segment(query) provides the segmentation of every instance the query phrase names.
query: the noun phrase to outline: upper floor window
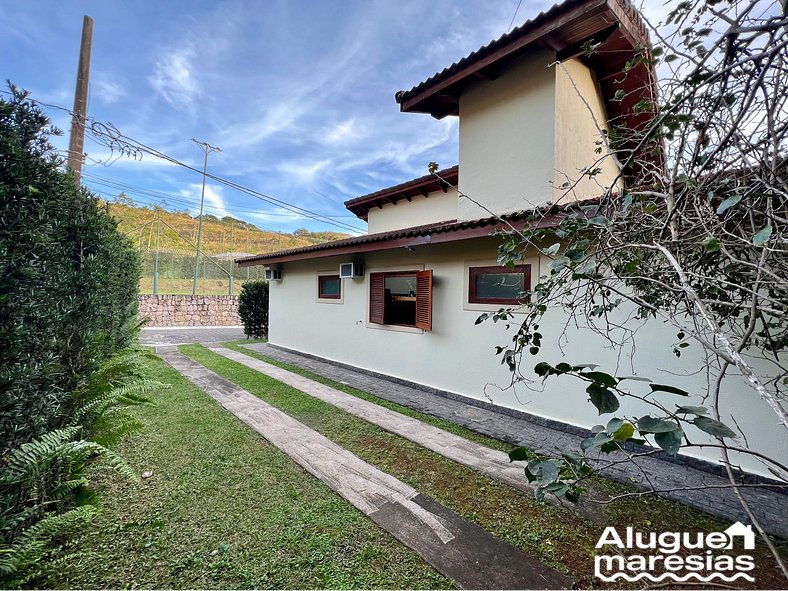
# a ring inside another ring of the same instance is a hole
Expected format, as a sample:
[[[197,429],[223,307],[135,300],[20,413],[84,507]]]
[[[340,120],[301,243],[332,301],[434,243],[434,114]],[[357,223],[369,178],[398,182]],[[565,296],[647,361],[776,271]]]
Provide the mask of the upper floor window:
[[[469,303],[517,305],[521,303],[522,293],[531,289],[531,265],[526,264],[508,268],[500,266],[482,266],[469,268]]]
[[[341,281],[339,275],[318,275],[318,299],[341,299]]]
[[[432,270],[419,271],[380,273],[370,273],[370,323],[385,324],[419,328],[423,330],[432,330]]]

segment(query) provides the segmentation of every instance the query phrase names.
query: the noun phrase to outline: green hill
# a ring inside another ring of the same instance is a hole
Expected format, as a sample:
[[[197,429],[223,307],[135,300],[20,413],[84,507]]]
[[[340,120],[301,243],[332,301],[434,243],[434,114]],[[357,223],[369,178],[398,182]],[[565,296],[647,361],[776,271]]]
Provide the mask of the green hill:
[[[119,224],[119,229],[129,236],[140,250],[143,262],[143,276],[140,286],[141,293],[152,293],[154,270],[158,264],[159,277],[158,293],[191,293],[195,263],[195,250],[199,220],[184,211],[169,211],[157,206],[143,207],[137,205],[122,193],[115,201],[108,203],[109,210]],[[201,249],[210,259],[201,261],[199,293],[228,293],[229,284],[228,277],[231,270],[235,279],[233,292],[237,293],[243,280],[261,277],[262,267],[241,269],[232,265],[232,259],[249,254],[259,254],[346,238],[347,234],[332,232],[312,232],[301,228],[290,234],[265,231],[247,222],[228,216],[221,218],[207,214],[203,217]]]

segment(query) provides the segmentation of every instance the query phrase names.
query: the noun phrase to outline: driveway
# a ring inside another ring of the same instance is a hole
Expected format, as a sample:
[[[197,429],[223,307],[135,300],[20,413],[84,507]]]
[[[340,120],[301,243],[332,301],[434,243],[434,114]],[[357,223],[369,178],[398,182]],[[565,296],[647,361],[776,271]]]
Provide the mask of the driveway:
[[[162,345],[176,345],[192,343],[211,343],[236,340],[245,338],[242,326],[232,327],[150,327],[141,329],[139,340],[140,344],[153,346]]]

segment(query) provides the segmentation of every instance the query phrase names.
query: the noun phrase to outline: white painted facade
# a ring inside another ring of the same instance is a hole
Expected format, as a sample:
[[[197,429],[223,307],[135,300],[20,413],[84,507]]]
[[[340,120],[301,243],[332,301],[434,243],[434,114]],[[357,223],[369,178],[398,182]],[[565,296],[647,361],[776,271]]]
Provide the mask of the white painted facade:
[[[457,188],[451,187],[448,192],[438,191],[370,209],[368,213],[368,232],[372,234],[448,220],[470,220],[534,208],[551,201],[556,203],[597,197],[618,178],[619,168],[615,159],[595,153],[602,130],[608,128],[603,98],[593,74],[580,60],[572,59],[556,65],[554,52],[538,50],[518,60],[497,80],[477,82],[460,97],[459,151],[460,167],[458,189],[469,198],[458,196]],[[581,171],[598,167],[602,170],[592,178],[583,177]],[[566,181],[572,181],[570,191],[561,187]]]
[[[274,344],[588,429],[610,417],[598,417],[581,384],[565,377],[532,384],[530,388],[507,389],[511,375],[495,354],[495,347],[510,344],[511,336],[502,323],[474,323],[481,312],[500,308],[468,303],[469,267],[496,264],[497,239],[477,238],[460,241],[296,261],[283,263],[283,280],[271,283],[269,340]],[[453,188],[368,210],[370,234],[454,219],[467,220],[528,209],[558,198],[563,192],[557,188],[567,175],[573,178],[600,156],[593,152],[606,118],[604,104],[593,75],[580,61],[570,60],[557,69],[553,51],[537,50],[515,62],[495,80],[474,82],[460,97],[460,152],[459,189],[481,205],[459,196]],[[538,361],[600,364],[600,369],[620,375],[640,375],[696,393],[707,391],[699,350],[686,349],[679,360],[670,354],[676,331],[654,320],[640,330],[636,352],[607,348],[605,339],[587,330],[564,329],[566,318],[557,310],[549,312],[540,330],[546,337],[538,357],[524,358],[524,370]],[[433,270],[432,331],[369,323],[370,273]],[[749,448],[787,461],[788,434],[777,426],[771,411],[744,382],[730,379],[722,396],[722,420],[745,405],[748,412],[736,414],[740,428],[747,434]],[[364,261],[365,277],[342,281],[341,300],[317,299],[318,274],[337,274],[341,262]],[[607,159],[597,180],[587,180],[576,185],[574,199],[594,197],[619,174],[613,159]],[[623,400],[621,413],[629,417],[647,414],[651,409],[632,400]],[[747,455],[735,459],[744,469],[769,476],[762,465]],[[685,453],[717,462],[717,450],[695,448]],[[544,262],[532,258],[534,284],[545,270]],[[698,395],[675,400],[677,404],[704,404]],[[709,441],[705,433],[690,433],[695,441]]]
[[[426,196],[415,196],[410,202],[404,199],[396,202],[385,204],[382,208],[374,207],[368,211],[368,232],[371,234],[444,221],[456,220],[458,215],[458,196],[456,187],[448,187],[446,192],[440,190],[432,192]]]
[[[270,283],[270,343],[296,350],[573,425],[587,428],[608,420],[610,414],[599,418],[594,407],[588,402],[583,383],[568,377],[548,379],[543,385],[536,376],[530,388],[507,389],[511,375],[495,353],[495,347],[509,345],[513,332],[500,323],[474,323],[480,314],[500,307],[468,303],[468,267],[495,264],[497,241],[489,237],[446,244],[417,246],[412,252],[402,249],[377,252],[351,257],[355,260],[363,259],[366,269],[364,278],[342,280],[342,300],[317,300],[317,275],[337,272],[340,263],[350,261],[350,257],[329,257],[283,264],[283,281]],[[654,321],[641,329],[636,351],[608,348],[603,338],[591,331],[571,329],[561,337],[565,318],[557,309],[546,316],[539,330],[547,337],[538,357],[524,356],[524,374],[539,361],[600,364],[600,369],[619,375],[639,375],[696,393],[706,391],[705,377],[695,371],[703,365],[699,352],[690,347],[677,359],[670,353],[676,330]],[[369,273],[381,271],[417,271],[433,269],[433,331],[427,332],[413,328],[369,324]],[[727,413],[747,406],[748,413],[737,412],[737,420],[747,436],[751,448],[777,458],[785,458],[788,447],[788,435],[776,425],[772,412],[742,380],[730,379],[722,396],[723,421]],[[649,406],[624,398],[619,415],[638,416],[654,411]],[[746,470],[767,475],[761,464],[745,456],[737,459]],[[712,449],[691,451],[687,454],[715,462],[719,453]],[[690,398],[676,397],[676,404],[704,404],[699,395]],[[709,441],[703,433],[693,432],[693,441]],[[645,383],[632,382],[637,390],[649,391]],[[540,267],[538,258],[526,259],[535,269]],[[541,274],[547,270],[541,261]]]

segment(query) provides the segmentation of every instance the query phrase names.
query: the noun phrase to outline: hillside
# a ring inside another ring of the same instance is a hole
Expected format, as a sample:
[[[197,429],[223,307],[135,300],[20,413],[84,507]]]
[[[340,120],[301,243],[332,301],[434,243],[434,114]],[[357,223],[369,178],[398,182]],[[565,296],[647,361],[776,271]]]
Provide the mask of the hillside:
[[[160,231],[158,235],[158,248],[159,252],[180,253],[193,252],[197,241],[198,219],[185,212],[177,212],[151,207],[139,207],[121,196],[120,200],[109,203],[110,213],[119,221],[119,229],[128,235],[142,251],[157,251],[157,217],[161,220]],[[220,219],[212,215],[205,214],[203,222],[201,250],[210,255],[220,255],[226,253],[242,253],[257,254],[304,246],[348,237],[348,235],[334,232],[311,232],[301,229],[289,234],[264,231],[247,222],[227,216]]]
[[[198,220],[186,212],[170,211],[156,207],[140,207],[122,194],[116,201],[108,203],[109,211],[119,223],[119,229],[129,236],[141,251],[142,273],[140,293],[154,293],[154,274],[158,268],[158,294],[192,294],[196,260],[195,254],[198,226]],[[310,232],[302,228],[291,234],[264,231],[247,222],[227,216],[221,219],[211,215],[204,215],[201,245],[201,251],[210,257],[201,257],[198,273],[198,293],[216,295],[238,293],[244,281],[263,278],[263,266],[241,268],[233,264],[233,259],[249,254],[259,254],[314,244],[348,237],[348,235],[334,232]],[[232,290],[229,281],[230,273],[234,279]]]

